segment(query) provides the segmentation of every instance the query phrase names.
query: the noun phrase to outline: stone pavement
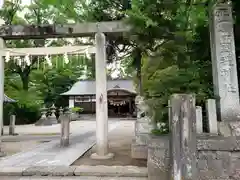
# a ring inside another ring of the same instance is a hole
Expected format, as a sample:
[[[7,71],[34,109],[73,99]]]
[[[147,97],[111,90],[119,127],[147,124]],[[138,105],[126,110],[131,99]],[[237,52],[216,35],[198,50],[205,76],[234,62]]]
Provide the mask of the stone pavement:
[[[95,122],[90,122],[91,126],[76,129],[72,126],[70,138],[70,146],[66,148],[60,148],[60,139],[51,141],[47,143],[41,144],[35,148],[25,152],[18,153],[14,155],[1,159],[0,164],[0,170],[4,167],[23,167],[46,166],[69,166],[77,159],[81,156],[90,148],[95,144],[95,130],[96,126],[94,126]],[[119,121],[109,121],[109,131],[113,130],[119,125]]]
[[[97,177],[89,176],[73,177],[33,177],[35,176],[31,177],[2,177],[4,176],[0,177],[1,179],[2,180],[147,180],[147,178],[141,177]]]

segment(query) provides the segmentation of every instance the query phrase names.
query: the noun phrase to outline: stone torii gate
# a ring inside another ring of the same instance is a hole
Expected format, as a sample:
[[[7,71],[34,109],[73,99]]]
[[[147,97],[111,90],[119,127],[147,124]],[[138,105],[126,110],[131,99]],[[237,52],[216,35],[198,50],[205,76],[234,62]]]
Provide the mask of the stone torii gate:
[[[18,25],[4,26],[4,25],[0,27],[0,50],[4,49],[4,40],[23,39],[44,39],[48,38],[85,37],[95,36],[96,46],[96,64],[95,62],[96,70],[96,147],[97,145],[96,152],[90,156],[94,159],[105,159],[113,157],[113,154],[108,152],[108,115],[107,106],[106,67],[106,41],[105,34],[112,33],[120,35],[124,32],[130,31],[130,28],[121,21],[112,21],[110,22],[84,23],[79,24],[59,25]],[[1,51],[0,51],[1,55],[0,56],[0,74],[0,125],[2,130],[3,124],[3,111],[4,89],[4,61],[3,57],[5,54]]]

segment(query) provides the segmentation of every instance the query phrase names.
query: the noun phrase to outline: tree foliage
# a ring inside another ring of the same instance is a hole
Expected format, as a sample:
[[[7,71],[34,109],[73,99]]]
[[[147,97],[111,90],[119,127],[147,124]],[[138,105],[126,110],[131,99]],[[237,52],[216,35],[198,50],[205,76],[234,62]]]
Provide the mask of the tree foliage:
[[[70,63],[63,65],[63,57],[58,56],[52,59],[53,67],[51,68],[45,63],[45,57],[35,57],[37,56],[30,57],[31,62],[28,66],[24,60],[24,56],[16,58],[11,58],[9,62],[5,62],[5,93],[9,96],[17,101],[17,103],[5,105],[5,122],[7,125],[8,121],[9,113],[16,113],[17,117],[17,123],[32,123],[38,120],[40,114],[39,110],[44,104],[49,106],[53,104],[57,105],[58,107],[67,105],[68,100],[60,95],[70,89],[70,88],[83,73],[83,67],[86,62],[86,57],[69,57]],[[5,23],[9,25],[14,24],[49,24],[51,21],[59,23],[66,23],[68,19],[58,9],[47,6],[41,1],[33,1],[33,3],[24,7],[20,3],[20,1],[12,2],[14,1],[5,1],[4,8],[0,11],[0,15],[5,21]],[[38,47],[45,46],[61,46],[73,43],[63,39],[54,40],[44,39],[37,39],[35,40],[10,40],[6,42],[6,46],[12,48]],[[23,17],[18,16],[18,13],[23,10],[26,12]],[[91,74],[87,73],[91,76]]]

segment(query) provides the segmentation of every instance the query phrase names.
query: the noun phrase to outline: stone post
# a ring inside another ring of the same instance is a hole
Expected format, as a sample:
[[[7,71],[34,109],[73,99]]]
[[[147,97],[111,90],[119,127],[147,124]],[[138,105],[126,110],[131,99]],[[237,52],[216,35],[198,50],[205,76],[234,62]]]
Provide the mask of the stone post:
[[[61,123],[61,119],[60,118],[62,114],[63,116],[63,108],[61,106],[59,109],[59,115],[58,122]]]
[[[95,36],[96,46],[96,60],[95,64],[96,70],[96,153],[92,154],[90,158],[97,159],[105,159],[112,158],[113,154],[112,153],[108,153],[108,116],[107,95],[107,87],[106,66],[106,39],[104,34],[100,32],[97,32]]]
[[[168,100],[168,117],[169,129],[171,126],[171,118],[170,120],[171,116],[171,107],[170,100]]]
[[[196,106],[196,130],[198,134],[202,134],[203,132],[203,122],[202,111],[202,107],[200,106]]]
[[[63,115],[64,114],[60,115],[60,117],[59,118],[61,122],[61,138],[60,143],[61,147],[65,147],[69,146],[69,142],[70,130],[70,112],[68,111]]]
[[[192,180],[197,179],[196,162],[196,117],[195,98],[193,95],[181,94],[173,94],[170,101],[171,107],[171,138],[170,147],[172,168],[170,172],[171,172],[171,178],[169,179],[178,180],[187,179]]]
[[[69,96],[69,106],[70,110],[72,108],[74,108],[74,101],[75,101],[73,96]]]
[[[2,136],[3,132],[3,112],[4,96],[4,61],[3,54],[1,54],[0,57],[0,132],[1,130],[0,136]],[[1,37],[0,40],[0,49],[4,49],[5,47],[5,43],[3,39]],[[2,143],[0,139],[0,157],[3,156],[4,156],[4,154],[1,149],[1,143]]]
[[[9,135],[15,135],[15,126],[16,116],[15,115],[11,115],[10,118],[9,131]]]
[[[235,47],[233,27],[232,9],[230,4],[227,3],[223,4],[217,4],[213,6],[210,11],[210,29],[212,61],[213,80],[214,86],[214,92],[216,97],[220,97],[217,100],[217,107],[219,119],[222,121],[238,121],[240,118],[239,96],[238,81],[236,60]]]
[[[216,105],[216,101],[213,99],[208,99],[207,102],[206,107],[207,111],[208,125],[209,129],[209,133],[214,134],[218,134],[218,130],[217,117]]]

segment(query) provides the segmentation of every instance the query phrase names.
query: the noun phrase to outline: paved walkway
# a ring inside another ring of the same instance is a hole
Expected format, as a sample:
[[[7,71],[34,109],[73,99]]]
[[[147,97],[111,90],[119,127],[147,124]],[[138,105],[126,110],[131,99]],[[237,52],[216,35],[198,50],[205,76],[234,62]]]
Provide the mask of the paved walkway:
[[[75,127],[71,124],[70,146],[66,148],[60,148],[60,139],[56,140],[51,140],[53,141],[47,143],[41,144],[35,148],[25,152],[18,153],[14,155],[4,158],[0,162],[0,167],[18,167],[22,166],[26,167],[37,166],[69,166],[77,159],[81,156],[90,148],[95,144],[95,128],[96,130],[95,122],[89,122],[89,126],[85,127],[79,128],[79,126],[75,126]],[[119,125],[119,121],[109,120],[109,131],[115,129]],[[51,134],[51,129],[56,131],[57,127],[51,126],[53,127],[44,127],[46,131],[47,128]],[[20,128],[27,130],[26,131],[30,132],[28,125]],[[42,129],[37,132],[44,132]],[[20,130],[18,127],[18,134]],[[60,130],[58,128],[58,133]]]
[[[135,177],[137,178],[133,177],[93,177],[87,176],[71,177],[10,177],[12,176],[4,177],[2,176],[1,178],[0,176],[1,180],[147,180],[147,178]]]

